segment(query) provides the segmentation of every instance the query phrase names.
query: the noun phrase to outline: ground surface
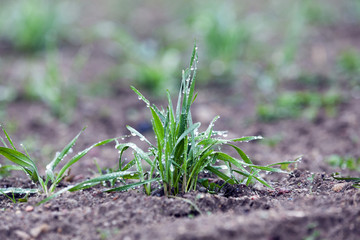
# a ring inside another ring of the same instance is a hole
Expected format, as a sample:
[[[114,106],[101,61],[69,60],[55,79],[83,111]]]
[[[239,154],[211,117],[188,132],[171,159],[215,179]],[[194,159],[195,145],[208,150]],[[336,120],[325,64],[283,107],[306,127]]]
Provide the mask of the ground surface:
[[[360,95],[343,78],[335,78],[336,85],[327,86],[320,81],[312,90],[321,92],[333,87],[344,95],[344,101],[337,108],[337,114],[330,116],[320,109],[315,119],[310,120],[302,117],[267,123],[256,121],[255,94],[259,94],[256,90],[252,79],[242,79],[230,86],[209,85],[198,89],[199,96],[193,106],[194,120],[202,122],[202,129],[217,115],[221,116],[215,126],[215,130],[229,130],[229,136],[262,135],[266,140],[239,145],[255,163],[263,165],[275,162],[293,160],[302,155],[302,161],[295,166],[290,166],[289,174],[264,176],[273,185],[274,189],[268,189],[261,186],[227,185],[217,194],[210,194],[203,189],[173,198],[161,196],[147,196],[139,189],[128,192],[102,193],[103,188],[99,187],[73,193],[66,193],[41,206],[35,206],[44,196],[31,196],[26,203],[13,203],[4,196],[0,196],[0,239],[122,239],[126,240],[147,239],[257,239],[275,240],[296,239],[306,240],[325,239],[360,239],[360,191],[350,183],[333,179],[331,174],[340,170],[344,175],[360,176],[358,172],[332,167],[325,160],[332,155],[360,157]],[[48,107],[39,101],[29,101],[20,94],[6,106],[5,117],[0,122],[8,129],[16,143],[24,143],[42,170],[56,152],[60,150],[83,126],[89,126],[73,150],[78,151],[100,140],[127,134],[126,124],[140,130],[148,137],[152,138],[148,109],[128,88],[133,83],[120,79],[112,82],[104,82],[109,93],[94,97],[86,95],[79,96],[78,103],[70,123],[63,123],[50,114]],[[358,25],[336,26],[317,30],[302,47],[300,67],[318,74],[326,83],[328,71],[332,70],[336,53],[350,45],[357,47],[360,37]],[[93,150],[72,169],[73,183],[93,176],[96,169],[93,159],[102,167],[115,167],[118,155],[115,148],[111,145]],[[107,70],[118,63],[104,49],[104,44],[93,43],[91,56],[78,80],[84,85],[90,82],[102,85],[101,79]],[[22,83],[15,81],[24,74],[23,69],[30,57],[5,46],[0,49],[2,60],[1,78],[22,90]],[[14,176],[0,179],[0,187],[36,187],[21,174],[14,174]],[[61,68],[68,73],[78,46],[66,45],[60,48],[62,59]],[[284,90],[302,90],[310,88],[292,79],[285,79],[279,86],[280,92]],[[318,48],[325,49],[328,54],[325,64],[315,56]],[[44,58],[38,57],[31,64],[44,65]],[[164,104],[161,99],[155,98],[157,103]],[[313,60],[320,61],[319,65],[314,64]],[[65,181],[63,185],[73,184]]]
[[[204,100],[200,96],[198,105],[194,106],[195,117],[203,121],[209,121],[206,116],[218,111],[223,117],[219,120],[218,129],[233,129],[229,135],[254,135],[261,134],[266,137],[281,134],[282,140],[274,146],[263,143],[249,143],[240,145],[254,161],[261,164],[295,159],[298,155],[303,155],[303,159],[289,175],[267,176],[273,182],[274,190],[267,189],[257,185],[253,187],[240,186],[226,186],[217,196],[204,192],[193,192],[179,197],[190,200],[197,208],[181,199],[152,196],[147,196],[140,190],[118,193],[101,193],[101,187],[74,193],[67,193],[41,206],[34,206],[43,196],[34,196],[29,198],[29,202],[13,204],[9,199],[1,196],[0,231],[0,239],[165,239],[308,239],[358,239],[360,222],[360,197],[359,190],[352,187],[350,183],[334,180],[329,174],[340,170],[331,167],[323,160],[331,154],[348,155],[359,155],[359,142],[353,137],[360,135],[357,123],[360,121],[359,99],[354,98],[340,107],[338,116],[331,118],[324,118],[316,122],[301,119],[285,120],[273,124],[256,123],[250,124],[245,121],[238,109],[245,108],[250,110],[251,103],[221,108],[216,98]],[[105,166],[114,166],[117,158],[112,146],[93,152],[91,156],[73,169],[78,181],[93,175],[89,169],[95,170],[92,158],[97,157],[99,162]],[[101,133],[106,137],[113,136],[106,133],[119,131],[118,135],[127,133],[116,124],[124,116],[120,114],[106,119],[95,119],[91,121],[88,133],[82,137],[86,140],[79,141],[79,148],[96,141],[96,135],[89,134],[95,126],[105,129]],[[55,141],[51,136],[64,136],[64,143],[68,140],[61,131],[74,132],[79,129],[81,124],[75,124],[70,128],[62,128],[51,122],[40,127],[33,124],[35,120],[16,118],[25,123],[19,124],[30,133],[34,131],[41,131],[40,136],[51,141]],[[7,178],[0,180],[1,187],[30,187],[31,183],[27,182],[19,178]],[[126,110],[126,104],[136,101],[136,97],[125,92],[117,98],[124,100],[119,112]],[[19,101],[12,104],[9,110],[23,109],[22,113],[28,111],[28,103]],[[136,109],[145,108],[136,102]],[[116,100],[107,106],[116,106]],[[42,106],[35,106],[41,110]]]

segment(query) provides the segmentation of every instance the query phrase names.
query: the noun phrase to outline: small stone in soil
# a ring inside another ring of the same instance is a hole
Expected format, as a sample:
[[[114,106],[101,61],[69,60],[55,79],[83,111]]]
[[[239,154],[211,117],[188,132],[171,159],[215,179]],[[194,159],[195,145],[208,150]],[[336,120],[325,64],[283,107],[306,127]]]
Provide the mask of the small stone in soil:
[[[17,230],[14,232],[16,236],[17,236],[21,239],[27,240],[25,239],[30,239],[30,237],[26,232],[19,230]]]
[[[343,190],[343,188],[348,184],[346,183],[337,183],[339,184],[335,184],[332,188],[332,190],[336,192],[341,192],[339,191]]]
[[[27,212],[30,212],[34,210],[34,207],[29,205],[25,208],[26,213]]]
[[[49,229],[49,225],[47,224],[43,224],[30,230],[31,237],[32,235],[35,238],[37,238],[40,234],[48,231]]]

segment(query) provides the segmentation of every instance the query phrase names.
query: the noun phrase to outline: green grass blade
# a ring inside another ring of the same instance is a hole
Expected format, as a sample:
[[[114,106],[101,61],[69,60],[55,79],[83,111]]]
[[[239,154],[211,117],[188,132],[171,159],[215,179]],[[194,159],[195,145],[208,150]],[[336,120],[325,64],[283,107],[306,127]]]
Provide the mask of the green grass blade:
[[[211,172],[215,174],[217,176],[221,178],[225,181],[229,183],[230,184],[235,184],[235,181],[225,174],[217,169],[211,166],[208,166],[204,168]]]
[[[10,137],[6,131],[5,129],[2,129],[6,137],[13,149],[13,150],[17,151],[17,150],[14,145]],[[6,147],[6,144],[5,145]]]
[[[135,87],[131,86],[130,86],[133,91],[138,95],[140,101],[141,100],[145,102],[147,106],[150,106],[150,104],[149,100],[146,99]]]
[[[7,188],[0,188],[0,194],[7,194],[11,193],[18,194],[32,194],[40,192],[37,190],[39,189],[32,189],[16,188],[11,187]]]
[[[8,148],[8,147],[4,139],[0,136],[0,140],[2,143],[4,147]]]
[[[249,180],[249,179],[254,178],[259,182],[265,186],[271,189],[273,189],[271,185],[270,185],[262,178],[258,176],[257,175],[256,177],[257,173],[253,174],[249,174],[245,172],[244,172],[234,169],[233,171],[248,178],[248,179]],[[248,181],[247,182],[246,186],[247,185],[251,182],[249,181]]]
[[[55,193],[54,193],[41,201],[36,204],[38,206],[49,201],[50,200],[58,196],[72,188],[74,186],[69,186],[60,190]]]
[[[347,181],[360,182],[360,178],[358,177],[342,177],[337,173],[335,174],[333,174],[332,177],[337,180],[343,180]]]
[[[119,178],[137,178],[139,177],[139,173],[135,171],[122,171],[120,172],[115,172],[106,174],[87,180],[75,185],[68,189],[71,193],[72,192],[89,188],[101,183],[105,181],[108,181]]]
[[[12,149],[3,147],[0,147],[0,155],[2,155],[8,159],[9,160],[23,168],[24,171],[30,176],[32,181],[37,182],[38,182],[39,176],[37,168],[35,164],[29,157],[22,153]]]
[[[128,126],[126,126],[129,131],[130,131],[132,135],[135,135],[139,137],[141,141],[145,141],[147,143],[152,147],[154,147],[146,137],[139,132],[133,128],[127,125]]]
[[[144,160],[151,166],[153,166],[153,163],[148,155],[149,154],[147,154],[135,144],[133,143],[122,143],[124,144],[119,144],[115,147],[120,150],[121,150],[126,147],[131,148]]]
[[[211,122],[210,123],[206,131],[205,132],[206,136],[207,134],[209,139],[211,136],[214,125],[214,123],[221,117],[219,116],[215,116]]]
[[[230,144],[228,145],[232,147],[233,147],[244,161],[244,162],[249,164],[253,164],[249,157],[238,147],[234,145]]]
[[[130,184],[125,185],[120,187],[112,188],[113,189],[104,190],[104,192],[111,192],[120,191],[124,191],[135,188],[135,187],[142,186],[142,185],[150,183],[156,181],[158,181],[162,178],[153,178],[155,179],[151,179],[143,181]]]
[[[158,115],[152,107],[150,107],[153,119],[153,128],[157,138],[159,139],[157,140],[163,141],[164,137],[164,128],[160,119]]]
[[[2,170],[7,172],[8,171],[23,171],[25,170],[21,167],[17,165],[3,165],[5,166],[0,166],[0,171]]]
[[[64,165],[62,169],[61,169],[56,177],[55,182],[56,184],[59,183],[64,176],[65,173],[68,168],[70,167],[80,159],[86,155],[90,150],[98,146],[104,145],[111,142],[115,141],[118,138],[113,138],[111,139],[107,139],[99,142],[91,146],[80,152],[68,162]]]
[[[229,155],[222,152],[216,152],[216,158],[219,160],[225,161],[230,163],[241,169],[242,171],[247,172],[244,167],[244,165],[248,165],[246,163],[241,161],[241,160],[234,158]]]
[[[51,181],[55,181],[55,175],[53,171],[55,168],[64,158],[68,153],[74,145],[81,134],[86,128],[83,128],[65,147],[53,160],[46,166],[46,174],[47,178],[53,180]]]
[[[197,58],[198,60],[197,47],[196,43],[195,41],[194,45],[191,58],[190,63],[190,68],[194,66],[195,63],[196,65]]]
[[[237,142],[250,142],[250,141],[263,139],[263,137],[261,136],[247,136],[239,138],[231,139],[228,141]]]
[[[176,143],[175,144],[174,148],[190,133],[201,126],[201,123],[196,123],[192,125],[191,125],[188,129],[184,131],[180,137],[178,138]]]

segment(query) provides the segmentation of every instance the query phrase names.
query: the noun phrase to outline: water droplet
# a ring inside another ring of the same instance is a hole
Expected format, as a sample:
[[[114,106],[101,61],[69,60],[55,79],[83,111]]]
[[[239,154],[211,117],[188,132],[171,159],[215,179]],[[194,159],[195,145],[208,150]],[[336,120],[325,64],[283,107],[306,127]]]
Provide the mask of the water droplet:
[[[136,133],[132,132],[131,134],[132,136],[136,136]]]
[[[174,172],[174,167],[172,163],[170,166],[170,171],[173,172]]]
[[[140,141],[144,141],[145,139],[146,138],[142,137],[141,136]]]

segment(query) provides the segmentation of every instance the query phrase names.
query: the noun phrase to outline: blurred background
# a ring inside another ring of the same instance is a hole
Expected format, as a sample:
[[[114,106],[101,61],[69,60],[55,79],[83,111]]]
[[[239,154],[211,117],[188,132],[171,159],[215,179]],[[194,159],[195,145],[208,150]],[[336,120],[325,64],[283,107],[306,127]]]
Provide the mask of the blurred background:
[[[326,129],[319,133],[323,137],[317,142],[310,133],[329,119],[337,119],[344,106],[348,106],[350,114],[355,112],[360,94],[360,1],[354,0],[337,1],[333,0],[220,1],[209,0],[191,1],[170,1],[160,0],[142,1],[104,0],[100,2],[92,0],[67,1],[43,0],[0,0],[0,122],[17,141],[25,144],[38,159],[45,161],[84,126],[89,126],[81,146],[106,138],[127,134],[125,125],[130,124],[147,135],[151,127],[146,108],[129,89],[133,84],[154,102],[162,104],[165,97],[165,89],[175,94],[180,84],[181,70],[187,67],[195,40],[199,50],[197,89],[200,93],[194,108],[194,117],[205,125],[216,115],[221,115],[220,130],[228,130],[235,135],[261,134],[268,138],[262,142],[272,157],[293,158],[295,154],[307,154],[322,161],[330,156],[342,156],[351,150],[353,145],[347,143],[336,148],[330,147],[332,143],[324,140],[328,138]],[[353,133],[347,139],[357,146],[359,136]],[[276,156],[274,148],[281,143],[285,145]],[[305,146],[315,148],[317,152],[311,153]],[[290,147],[288,139],[298,139]],[[264,150],[253,150],[249,149],[255,155]],[[353,123],[355,116],[344,120]],[[100,157],[101,153],[94,152],[92,157]],[[352,158],[358,152],[351,152]],[[305,140],[299,139],[302,133]]]

